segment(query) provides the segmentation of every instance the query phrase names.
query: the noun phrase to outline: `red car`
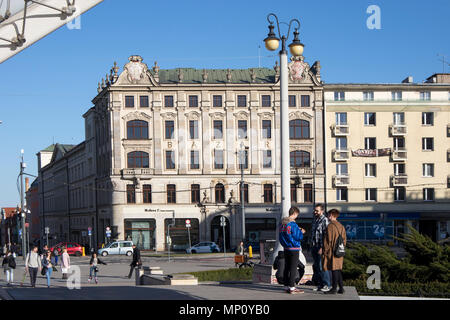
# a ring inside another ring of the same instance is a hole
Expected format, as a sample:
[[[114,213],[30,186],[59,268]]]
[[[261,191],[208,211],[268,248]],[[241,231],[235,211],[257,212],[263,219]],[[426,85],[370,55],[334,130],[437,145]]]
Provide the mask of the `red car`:
[[[52,252],[55,250],[57,250],[59,255],[63,254],[62,253],[62,249],[63,247],[67,247],[67,253],[70,255],[82,256],[82,246],[76,243],[72,242],[62,242],[50,248],[51,253]]]

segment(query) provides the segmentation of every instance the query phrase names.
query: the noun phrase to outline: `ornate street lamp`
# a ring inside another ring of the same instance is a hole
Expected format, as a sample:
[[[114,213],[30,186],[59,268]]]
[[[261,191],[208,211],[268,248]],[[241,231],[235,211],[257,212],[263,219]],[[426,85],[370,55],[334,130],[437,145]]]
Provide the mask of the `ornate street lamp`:
[[[289,146],[289,129],[288,106],[288,68],[286,43],[289,37],[290,30],[293,23],[297,23],[294,33],[294,40],[289,46],[291,54],[295,56],[301,56],[303,53],[304,46],[300,41],[298,37],[299,33],[300,23],[298,19],[293,19],[289,22],[287,36],[281,35],[278,18],[275,14],[271,13],[267,17],[269,24],[269,34],[264,40],[266,48],[271,51],[277,50],[281,38],[280,65],[280,92],[281,104],[280,108],[281,152],[281,219],[288,216],[288,213],[291,206],[290,183],[290,169]],[[276,243],[272,257],[272,264],[278,252],[282,250],[279,240],[278,228],[277,230]],[[274,22],[271,18],[275,19],[278,31],[278,38],[274,32]]]

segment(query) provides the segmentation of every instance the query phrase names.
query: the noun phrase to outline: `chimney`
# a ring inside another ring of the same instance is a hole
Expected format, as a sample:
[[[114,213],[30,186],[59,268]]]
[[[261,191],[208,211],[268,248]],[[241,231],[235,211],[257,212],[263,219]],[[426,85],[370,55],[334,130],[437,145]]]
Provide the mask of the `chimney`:
[[[25,192],[28,192],[29,188],[29,179],[27,176],[25,179]]]
[[[413,83],[413,77],[411,76],[409,76],[403,80],[402,83]]]

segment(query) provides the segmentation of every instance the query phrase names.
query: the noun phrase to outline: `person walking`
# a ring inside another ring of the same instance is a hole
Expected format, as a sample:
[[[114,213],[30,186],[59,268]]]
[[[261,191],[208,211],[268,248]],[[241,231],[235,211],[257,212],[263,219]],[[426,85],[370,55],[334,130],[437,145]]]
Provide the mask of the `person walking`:
[[[54,248],[53,251],[54,258],[55,260],[55,266],[58,265],[58,261],[59,253],[58,248]]]
[[[346,231],[343,225],[337,221],[340,213],[337,209],[331,209],[329,213],[330,222],[327,228],[326,236],[324,237],[323,248],[323,270],[330,270],[332,273],[332,286],[330,290],[323,293],[328,294],[335,294],[337,293],[342,294],[344,293],[342,272],[344,256],[336,257],[336,246],[339,245],[341,239],[345,248],[346,244]],[[339,286],[339,290],[337,292],[337,286]]]
[[[27,255],[25,263],[25,269],[28,274],[29,272],[31,285],[34,289],[35,285],[38,271],[40,272],[42,267],[41,260],[38,254],[38,247],[34,246],[31,252],[27,254]]]
[[[131,264],[130,265],[130,271],[128,275],[128,278],[131,278],[133,272],[136,266],[137,267],[139,268],[142,264],[141,259],[139,247],[138,249],[135,244],[132,245],[133,251],[133,259]]]
[[[296,288],[295,284],[297,269],[299,258],[299,252],[301,249],[301,245],[300,241],[303,239],[304,229],[299,228],[295,221],[299,213],[299,209],[296,207],[291,207],[289,211],[289,217],[282,218],[282,223],[279,234],[280,243],[284,249],[285,266],[283,279],[286,287],[286,292],[291,294],[304,293],[304,291]]]
[[[97,274],[98,272],[98,264],[108,265],[102,261],[98,258],[96,253],[94,252],[91,257],[90,262],[90,273],[88,281],[88,283],[90,283],[92,279],[92,274],[94,273],[95,281],[96,285],[98,282]]]
[[[61,256],[61,265],[62,279],[68,279],[67,274],[69,270],[70,266],[70,257],[68,253],[67,254],[67,249],[65,246],[63,249],[63,252]]]
[[[15,259],[11,252],[7,250],[4,258],[2,264],[2,266],[6,275],[7,283],[8,287],[9,286],[13,284],[14,272],[15,267],[16,269],[16,264]]]
[[[313,276],[312,281],[318,286],[313,291],[320,291],[324,292],[329,291],[331,286],[329,272],[322,269],[322,263],[323,241],[327,228],[329,221],[324,211],[324,204],[317,204],[314,209],[314,219],[312,224],[311,239],[311,252],[313,259]]]
[[[51,260],[51,252],[47,250],[45,255],[42,260],[43,269],[42,270],[42,275],[45,275],[47,279],[47,287],[50,288],[50,284],[51,276],[53,270],[53,266]]]

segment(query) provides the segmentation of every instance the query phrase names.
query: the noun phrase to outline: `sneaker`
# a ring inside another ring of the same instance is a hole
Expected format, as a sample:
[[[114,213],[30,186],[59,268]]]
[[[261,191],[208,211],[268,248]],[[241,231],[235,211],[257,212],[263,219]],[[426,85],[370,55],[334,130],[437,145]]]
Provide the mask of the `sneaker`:
[[[325,292],[327,292],[331,290],[331,288],[326,285],[324,286],[320,289],[320,291]]]
[[[95,283],[98,284],[98,280],[99,279],[95,278]]]
[[[88,281],[89,284],[91,282],[91,278],[89,278]]]
[[[324,294],[336,294],[337,293],[336,289],[331,289],[328,291],[324,292]]]
[[[336,292],[339,294],[344,294],[345,292],[346,291],[342,288],[341,288]]]
[[[304,291],[296,288],[292,290],[289,290],[289,294],[299,294],[304,293]]]
[[[314,290],[312,291],[322,291],[320,290],[324,287],[317,287],[312,289]]]

